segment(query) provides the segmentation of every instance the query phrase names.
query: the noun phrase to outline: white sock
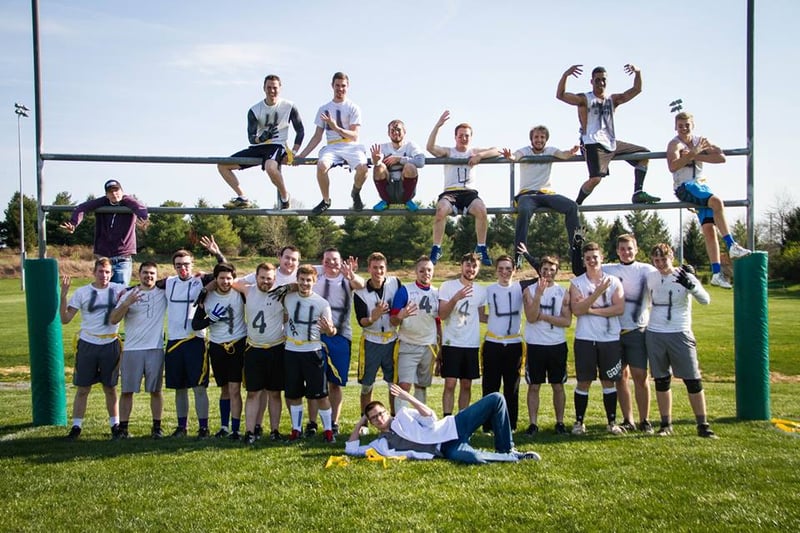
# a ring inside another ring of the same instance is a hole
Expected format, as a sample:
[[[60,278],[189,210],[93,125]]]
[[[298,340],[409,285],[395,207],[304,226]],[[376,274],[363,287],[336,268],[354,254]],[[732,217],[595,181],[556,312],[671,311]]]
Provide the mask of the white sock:
[[[326,409],[319,409],[319,415],[321,419],[323,426],[323,430],[332,430],[332,408]]]
[[[84,418],[73,418],[73,426],[76,426],[80,428],[82,427],[83,419]]]
[[[118,425],[119,421],[119,417],[117,416],[113,416],[109,417],[109,423],[111,427]]]
[[[302,403],[298,405],[291,405],[289,409],[290,409],[290,414],[293,431],[294,430],[302,431],[303,408]]]

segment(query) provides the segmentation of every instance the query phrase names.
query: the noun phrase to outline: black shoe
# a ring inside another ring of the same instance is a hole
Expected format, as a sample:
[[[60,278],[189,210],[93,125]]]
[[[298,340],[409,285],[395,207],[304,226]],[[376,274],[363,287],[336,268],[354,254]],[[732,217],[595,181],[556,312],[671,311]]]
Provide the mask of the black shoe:
[[[330,208],[331,204],[331,202],[330,201],[326,202],[327,201],[322,200],[319,204],[312,209],[312,215],[319,215],[326,211]]]
[[[338,436],[339,434],[339,424],[337,423],[333,423],[332,426],[332,432],[334,436]]]
[[[635,432],[636,428],[635,424],[627,420],[624,420],[622,424],[620,426],[626,433]]]
[[[239,433],[240,432],[234,431],[228,435],[229,440],[233,441],[237,441],[241,440],[241,437]]]
[[[360,196],[360,191],[353,190],[351,193],[351,197],[353,201],[353,209],[356,211],[361,211],[365,208],[362,200]]]
[[[654,429],[651,423],[647,420],[643,420],[639,425],[639,431],[646,434],[650,435],[654,434]]]
[[[632,203],[637,204],[651,204],[659,202],[661,198],[649,194],[642,190],[641,190],[634,193],[632,197]]]
[[[305,431],[305,437],[308,438],[315,436],[318,430],[318,426],[316,422],[309,422],[306,424]]]
[[[223,438],[227,437],[231,434],[230,433],[226,427],[222,427],[218,432],[214,434],[215,439],[216,438]]]
[[[111,427],[111,440],[118,440],[124,438],[122,430],[120,428],[119,424],[116,424]]]
[[[170,436],[174,438],[179,438],[186,437],[187,435],[187,429],[184,427],[177,427]]]
[[[555,433],[558,435],[567,435],[568,433],[567,429],[563,423],[556,423],[555,426]]]
[[[210,432],[208,428],[206,427],[200,427],[198,431],[197,438],[200,439],[206,439],[210,437]]]
[[[81,434],[82,430],[82,428],[74,425],[71,429],[67,436],[65,438],[69,441],[73,441],[78,440]]]
[[[538,434],[539,430],[538,426],[535,424],[530,424],[527,429],[526,428],[525,434],[532,437]]]
[[[243,441],[244,444],[249,446],[255,444],[256,440],[257,440],[255,435],[253,432],[247,431],[244,436]]]
[[[164,436],[163,430],[159,427],[155,428],[155,427],[151,429],[151,438],[155,439],[156,440],[162,439]]]
[[[697,427],[697,433],[699,437],[707,438],[712,439],[718,439],[718,437],[710,428],[708,424],[699,424]]]
[[[290,199],[292,198],[288,198],[288,199],[284,201],[285,200],[280,199],[280,210],[285,210],[290,208]]]
[[[285,440],[284,438],[277,429],[276,430],[272,430],[270,434],[270,440],[274,442],[282,442]]]
[[[256,439],[256,440],[260,440],[263,435],[263,429],[261,425],[256,425],[255,424],[253,433]]]

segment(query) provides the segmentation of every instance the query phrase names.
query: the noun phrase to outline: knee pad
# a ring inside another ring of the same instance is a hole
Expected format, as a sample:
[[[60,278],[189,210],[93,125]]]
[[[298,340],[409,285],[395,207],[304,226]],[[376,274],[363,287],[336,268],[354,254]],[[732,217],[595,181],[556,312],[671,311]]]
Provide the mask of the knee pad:
[[[361,385],[361,394],[363,395],[370,394],[373,390],[373,385]]]
[[[703,390],[702,383],[700,379],[694,379],[690,380],[685,378],[684,383],[688,393],[693,394],[699,393]]]
[[[671,375],[667,375],[669,376],[654,379],[655,387],[656,392],[666,392],[670,390]]]

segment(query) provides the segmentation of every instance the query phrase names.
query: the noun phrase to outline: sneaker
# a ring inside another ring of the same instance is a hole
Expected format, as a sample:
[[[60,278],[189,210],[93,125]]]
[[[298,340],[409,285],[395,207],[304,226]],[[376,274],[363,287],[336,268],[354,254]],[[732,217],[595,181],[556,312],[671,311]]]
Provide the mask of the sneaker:
[[[526,460],[530,460],[539,461],[541,458],[539,454],[535,452],[531,451],[522,452],[515,449],[512,449],[509,453],[515,456],[519,461]]]
[[[295,442],[299,440],[302,436],[302,434],[300,430],[293,429],[290,434],[288,438],[289,443],[290,442]]]
[[[334,436],[338,436],[339,434],[339,424],[337,423],[332,423],[332,431]]]
[[[441,258],[443,254],[442,251],[441,246],[435,245],[433,245],[430,254],[430,259],[433,264],[436,264]]]
[[[654,433],[654,429],[651,423],[647,420],[644,420],[640,422],[639,427],[639,431],[646,434],[651,435]]]
[[[620,428],[625,432],[635,432],[636,430],[636,425],[631,422],[627,420],[624,420],[622,424],[620,424]]]
[[[405,205],[408,211],[412,212],[416,212],[419,208],[418,204],[412,200],[405,201]]]
[[[214,434],[215,439],[216,438],[223,438],[227,437],[231,434],[230,433],[226,427],[222,427],[218,432]]]
[[[208,428],[206,427],[200,427],[198,430],[197,438],[200,439],[206,439],[210,437],[210,432]]]
[[[568,433],[566,428],[564,424],[562,423],[556,423],[554,428],[557,435],[567,435]]]
[[[389,206],[389,205],[386,201],[382,200],[381,201],[374,205],[372,209],[374,210],[372,211],[380,212],[386,210]]]
[[[241,437],[238,431],[232,431],[228,437],[229,440],[233,441],[237,441],[241,440]]]
[[[315,436],[318,430],[318,426],[316,422],[309,422],[306,424],[305,431],[305,437],[308,438]]]
[[[256,425],[255,424],[253,433],[256,439],[256,440],[260,440],[263,435],[263,429],[261,425]]]
[[[159,440],[163,438],[164,436],[163,430],[159,427],[157,428],[152,428],[151,431],[151,438],[155,440]]]
[[[360,196],[360,191],[355,191],[355,190],[351,192],[351,197],[353,201],[353,209],[356,211],[362,211],[364,208],[364,204]]]
[[[119,424],[116,424],[111,427],[111,439],[114,440],[118,440],[122,438],[122,430],[120,430],[120,428]]]
[[[312,209],[312,215],[316,216],[321,214],[329,209],[331,205],[331,202],[329,201],[322,200],[319,204]]]
[[[583,245],[585,241],[586,228],[582,226],[577,228],[574,233],[572,244],[573,248],[577,248],[580,249]]]
[[[249,446],[255,444],[255,443],[257,439],[254,433],[249,431],[248,430],[245,434],[243,439],[242,439],[244,444]]]
[[[641,190],[634,193],[632,197],[632,203],[637,204],[651,204],[659,202],[661,198],[649,194],[642,190]]]
[[[285,210],[290,208],[290,203],[291,197],[289,196],[286,200],[280,199],[280,204],[279,206],[280,210]]]
[[[177,427],[170,436],[170,437],[177,438],[186,437],[187,435],[187,429],[184,427]]]
[[[732,285],[728,281],[722,272],[718,272],[713,274],[710,282],[711,285],[726,289],[732,289]]]
[[[620,426],[615,423],[608,423],[606,429],[609,434],[616,435],[621,435],[625,434],[625,430]]]
[[[72,426],[71,430],[65,438],[67,439],[65,440],[73,441],[77,440],[80,436],[82,431],[82,428],[78,426]]]
[[[669,425],[661,425],[657,433],[658,436],[669,436],[673,435],[673,427],[670,423]]]
[[[533,437],[534,436],[538,434],[539,430],[538,426],[535,424],[530,424],[526,430],[525,435]]]
[[[225,203],[225,207],[230,208],[248,208],[252,207],[251,202],[246,198],[239,196],[232,198],[226,205]]]
[[[572,432],[572,435],[581,436],[586,434],[586,428],[584,424],[582,422],[576,421],[573,426]]]
[[[323,433],[323,440],[327,443],[335,443],[336,441],[334,434],[332,430],[324,430]]]
[[[274,442],[281,442],[285,439],[283,437],[277,429],[270,431],[270,440]]]
[[[707,438],[712,439],[718,439],[718,437],[710,428],[708,424],[699,424],[697,427],[697,433],[699,437]]]
[[[734,243],[728,250],[728,254],[731,259],[736,259],[744,257],[749,255],[753,252],[750,250],[745,248],[737,243]]]
[[[481,263],[485,266],[492,266],[492,261],[489,255],[486,245],[480,245],[475,247],[475,252],[480,254],[481,258]]]
[[[361,426],[359,430],[359,436],[365,436],[369,435],[369,428],[366,426]]]

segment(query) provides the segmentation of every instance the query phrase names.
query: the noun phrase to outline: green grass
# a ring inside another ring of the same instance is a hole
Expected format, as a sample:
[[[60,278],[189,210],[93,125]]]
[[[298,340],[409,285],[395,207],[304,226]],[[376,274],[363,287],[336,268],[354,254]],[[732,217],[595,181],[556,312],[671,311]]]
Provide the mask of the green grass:
[[[529,531],[537,529],[573,531],[596,530],[799,530],[800,518],[800,438],[775,430],[770,423],[736,420],[731,292],[711,287],[712,305],[695,307],[695,328],[702,367],[707,377],[708,411],[719,441],[697,439],[684,387],[678,383],[674,386],[675,437],[661,438],[632,435],[614,438],[604,433],[600,388],[596,385],[591,389],[587,438],[555,437],[549,387],[542,388],[540,423],[544,430],[535,440],[516,434],[517,447],[541,452],[543,461],[473,467],[458,466],[445,461],[391,463],[388,468],[357,458],[346,467],[323,468],[328,456],[343,454],[345,435],[332,447],[317,440],[290,445],[259,442],[252,450],[228,441],[150,440],[147,396],[137,394],[131,429],[133,440],[110,442],[101,392],[97,387],[91,394],[83,438],[74,444],[63,441],[64,427],[31,427],[30,391],[12,387],[0,388],[0,498],[4,503],[0,531],[152,531],[220,531],[234,529],[265,531],[345,530],[360,531]],[[794,354],[796,318],[800,305],[797,287],[770,291],[771,370],[795,379],[771,384],[772,416],[800,420],[800,364]],[[1,380],[21,383],[29,379],[24,302],[15,279],[0,281],[0,368],[19,367]],[[349,430],[358,417],[358,386],[346,387],[342,426]],[[174,399],[167,390],[163,421],[167,432],[175,427]],[[212,429],[218,425],[216,402],[219,390],[211,388]],[[440,410],[441,386],[433,386],[428,403]],[[491,448],[491,438],[478,434],[472,443]],[[572,414],[571,386],[568,386],[568,419]],[[70,339],[77,325],[65,327],[65,339]],[[378,386],[376,396],[383,400],[386,389]],[[67,385],[69,407],[75,390]],[[527,420],[523,406],[520,427]],[[67,367],[75,356],[67,353]],[[281,430],[289,430],[285,416]]]

